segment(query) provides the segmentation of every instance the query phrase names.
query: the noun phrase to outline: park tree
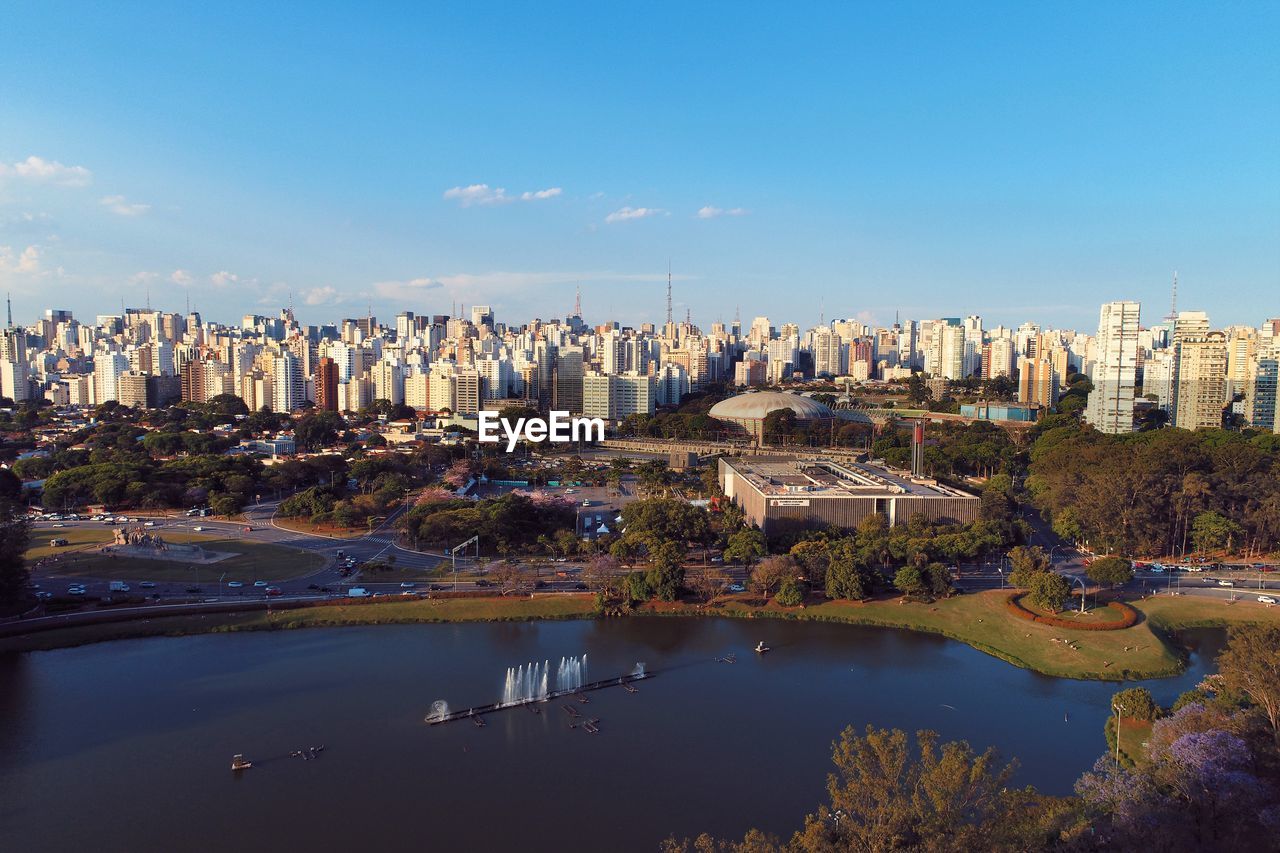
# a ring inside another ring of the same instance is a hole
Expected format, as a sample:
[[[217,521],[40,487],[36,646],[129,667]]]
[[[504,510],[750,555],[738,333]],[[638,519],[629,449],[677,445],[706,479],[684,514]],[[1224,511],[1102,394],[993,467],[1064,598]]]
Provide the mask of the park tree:
[[[828,598],[850,600],[863,600],[870,594],[871,590],[868,576],[863,566],[849,548],[835,548],[825,575],[825,591]]]
[[[763,533],[755,528],[746,528],[731,535],[724,550],[725,559],[732,562],[740,562],[748,565],[754,560],[764,556],[767,552],[767,544]]]
[[[1242,533],[1242,526],[1215,511],[1198,513],[1192,521],[1192,538],[1197,549],[1207,551],[1224,549],[1230,552],[1235,541]]]
[[[647,581],[646,574],[642,572],[636,571],[628,574],[625,578],[622,585],[623,596],[632,602],[640,602],[648,600],[652,596],[652,591]]]
[[[1218,659],[1219,670],[1227,687],[1243,693],[1264,712],[1270,725],[1276,744],[1280,747],[1280,627],[1272,625],[1241,625],[1230,629],[1228,644]]]
[[[1062,610],[1063,606],[1070,595],[1071,587],[1070,581],[1061,575],[1054,572],[1045,571],[1032,574],[1029,585],[1029,600],[1036,606],[1055,613]]]
[[[304,415],[294,425],[294,440],[299,449],[310,451],[320,450],[334,443],[338,438],[339,432],[345,425],[340,415],[330,411],[319,411]]]
[[[765,601],[788,579],[794,580],[799,574],[799,568],[794,558],[788,555],[766,557],[753,568],[751,575],[751,585],[757,591]]]
[[[896,571],[894,578],[894,586],[903,594],[909,596],[922,595],[927,589],[922,571],[914,566],[903,566]]]
[[[649,550],[650,568],[645,577],[647,585],[653,595],[664,601],[675,601],[684,582],[683,562],[685,551],[683,544],[672,541],[663,542]]]
[[[1086,569],[1086,573],[1089,579],[1099,584],[1107,584],[1113,587],[1127,583],[1133,578],[1133,571],[1131,562],[1123,557],[1110,556],[1093,560]]]
[[[705,602],[709,603],[718,596],[723,594],[729,587],[731,580],[727,574],[718,568],[706,568],[687,576],[686,583],[695,594]]]
[[[794,578],[788,578],[783,581],[774,600],[780,605],[786,607],[794,607],[803,603],[804,597],[804,592],[802,584]]]
[[[1013,586],[1029,588],[1034,577],[1038,574],[1048,572],[1051,565],[1049,557],[1039,546],[1017,546],[1009,551],[1008,556],[1010,560],[1011,568],[1008,580]]]
[[[1138,687],[1120,691],[1113,695],[1111,705],[1112,710],[1121,717],[1146,722],[1154,721],[1159,712],[1159,707],[1156,703],[1150,691],[1145,688]]]
[[[862,735],[849,726],[841,734],[833,749],[835,772],[827,777],[828,802],[808,817],[788,848],[803,851],[975,850],[992,848],[992,829],[1009,816],[1008,785],[1015,768],[1002,763],[993,748],[977,754],[964,741],[939,744],[935,732],[918,731],[914,746],[902,730],[879,730],[869,726]]]
[[[621,567],[619,561],[610,555],[603,554],[593,557],[585,566],[582,577],[588,588],[601,592],[607,597],[612,597],[618,593],[621,580]]]
[[[924,582],[930,594],[936,597],[945,597],[950,596],[953,590],[951,574],[949,568],[941,563],[934,562],[926,566],[922,574]]]

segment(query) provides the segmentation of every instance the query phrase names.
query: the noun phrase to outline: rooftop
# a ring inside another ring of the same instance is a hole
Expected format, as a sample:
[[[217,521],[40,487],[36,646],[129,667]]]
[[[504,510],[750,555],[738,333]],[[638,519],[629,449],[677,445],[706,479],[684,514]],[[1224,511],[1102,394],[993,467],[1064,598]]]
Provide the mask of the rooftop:
[[[763,494],[776,497],[803,495],[807,497],[882,497],[897,496],[967,498],[978,499],[972,495],[927,478],[912,478],[909,474],[896,472],[880,465],[862,462],[837,461],[820,458],[801,458],[787,455],[725,459],[738,475]]]

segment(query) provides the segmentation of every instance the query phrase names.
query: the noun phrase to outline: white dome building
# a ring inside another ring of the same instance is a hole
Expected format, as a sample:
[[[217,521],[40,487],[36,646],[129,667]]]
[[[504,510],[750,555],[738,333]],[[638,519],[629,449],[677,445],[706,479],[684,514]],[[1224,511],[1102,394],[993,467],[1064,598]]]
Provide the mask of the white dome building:
[[[732,431],[735,426],[759,444],[761,440],[764,420],[770,413],[788,408],[794,412],[797,421],[804,423],[828,423],[835,418],[834,412],[825,405],[807,397],[784,392],[761,391],[741,394],[721,401],[713,406],[707,414],[725,423]]]

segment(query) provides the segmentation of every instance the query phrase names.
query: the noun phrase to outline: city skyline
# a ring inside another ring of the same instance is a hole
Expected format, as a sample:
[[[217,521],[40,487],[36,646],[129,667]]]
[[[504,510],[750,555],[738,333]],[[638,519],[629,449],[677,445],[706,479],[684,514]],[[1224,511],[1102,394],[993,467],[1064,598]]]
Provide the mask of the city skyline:
[[[1280,169],[1273,151],[1280,64],[1266,42],[1277,25],[1275,9],[1248,6],[1228,18],[1203,9],[1142,5],[1063,10],[1004,7],[998,14],[922,7],[832,9],[820,35],[802,12],[736,10],[730,23],[715,8],[563,13],[510,10],[479,22],[446,10],[397,14],[403,26],[316,10],[309,19],[193,10],[96,10],[44,4],[15,7],[7,20],[12,36],[0,66],[0,288],[12,292],[16,316],[33,316],[49,303],[101,314],[146,301],[180,311],[188,297],[203,316],[225,322],[293,302],[302,321],[410,310],[446,314],[451,304],[490,304],[504,317],[562,317],[581,286],[585,314],[595,322],[663,322],[668,262],[675,273],[675,313],[703,325],[763,314],[811,326],[840,315],[888,326],[894,318],[980,315],[993,326],[1032,320],[1058,328],[1092,329],[1097,305],[1115,298],[1142,302],[1147,326],[1166,314],[1173,271],[1179,272],[1179,308],[1206,310],[1219,325],[1254,324],[1274,312],[1265,299],[1280,283]],[[1231,53],[1204,49],[1209,41],[1235,45]]]

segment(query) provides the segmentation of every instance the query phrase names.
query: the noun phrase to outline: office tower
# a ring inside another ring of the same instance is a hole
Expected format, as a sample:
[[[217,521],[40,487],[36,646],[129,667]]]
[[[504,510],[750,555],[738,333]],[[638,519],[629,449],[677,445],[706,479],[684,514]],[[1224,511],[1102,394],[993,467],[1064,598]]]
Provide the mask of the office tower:
[[[414,313],[406,311],[396,315],[396,335],[397,341],[406,341],[416,335],[416,321]]]
[[[273,396],[272,409],[277,412],[284,413],[291,412],[301,407],[305,399],[305,378],[299,358],[288,350],[282,350],[274,357],[272,389]]]
[[[487,326],[492,330],[494,326],[494,315],[491,307],[487,305],[473,305],[471,309],[471,322],[477,328]]]
[[[557,352],[552,380],[552,395],[551,408],[558,411],[566,411],[572,414],[581,414],[583,404],[583,379],[584,375],[583,356],[581,348],[564,348]]]
[[[1202,335],[1182,334],[1175,330],[1177,359],[1176,366],[1177,376],[1176,399],[1172,422],[1174,426],[1186,429],[1222,427],[1224,409],[1229,404],[1227,373],[1229,350],[1226,335],[1221,332],[1209,332]]]
[[[1059,386],[1059,377],[1054,369],[1052,360],[1047,355],[1034,358],[1019,358],[1019,381],[1018,400],[1023,403],[1037,404],[1046,409],[1053,407],[1057,401]]]
[[[1089,395],[1085,415],[1087,421],[1102,432],[1116,434],[1132,431],[1138,354],[1137,348],[1140,304],[1135,301],[1115,301],[1102,304],[1096,343],[1097,354],[1092,377],[1093,389]]]
[[[315,376],[316,409],[334,411],[338,411],[338,390],[339,374],[338,365],[332,357],[322,357],[319,362]]]
[[[454,383],[454,414],[478,414],[481,404],[481,378],[479,372],[473,368],[464,368],[456,372],[453,379]]]
[[[1274,432],[1280,432],[1280,406],[1277,399],[1280,388],[1280,337],[1271,337],[1258,351],[1256,367],[1251,390],[1247,397],[1246,415],[1249,425]]]

